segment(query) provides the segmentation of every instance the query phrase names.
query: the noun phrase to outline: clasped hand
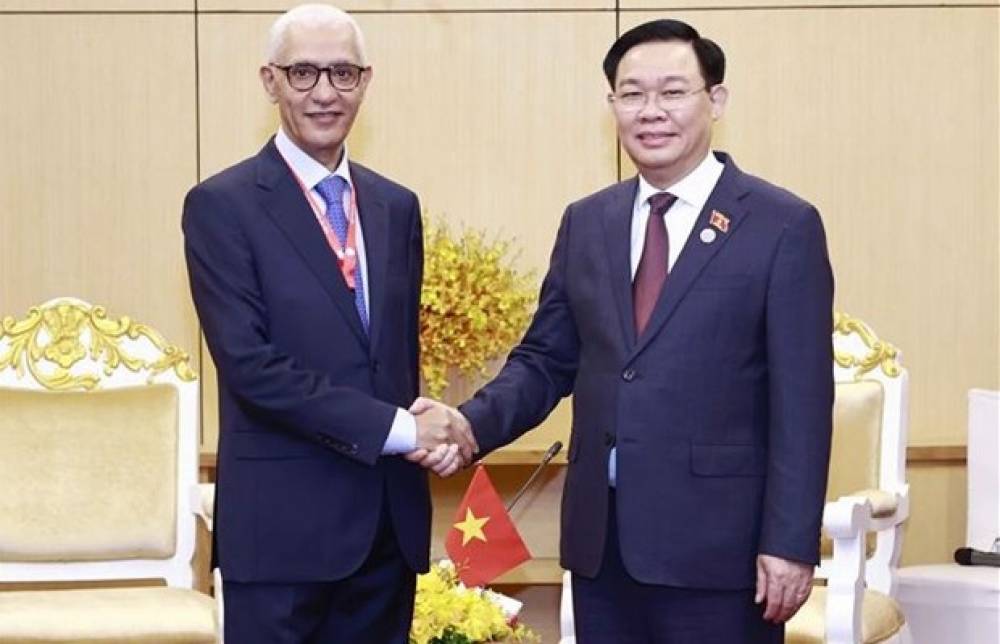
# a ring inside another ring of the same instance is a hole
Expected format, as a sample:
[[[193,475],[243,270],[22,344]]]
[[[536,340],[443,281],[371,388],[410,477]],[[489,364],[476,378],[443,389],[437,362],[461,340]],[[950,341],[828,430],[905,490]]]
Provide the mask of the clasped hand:
[[[470,423],[459,411],[440,402],[421,397],[415,401],[409,410],[415,417],[417,428],[416,449],[405,455],[406,459],[433,471],[443,478],[452,475],[472,462],[479,449],[472,432]]]

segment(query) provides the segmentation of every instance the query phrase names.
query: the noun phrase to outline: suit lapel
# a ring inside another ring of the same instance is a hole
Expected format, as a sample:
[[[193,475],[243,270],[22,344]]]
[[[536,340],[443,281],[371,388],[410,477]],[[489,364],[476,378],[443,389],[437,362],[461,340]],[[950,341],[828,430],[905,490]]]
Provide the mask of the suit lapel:
[[[630,257],[631,253],[631,219],[638,182],[637,178],[619,184],[606,201],[602,220],[614,300],[622,330],[625,346],[631,348],[636,342],[632,294],[632,283]]]
[[[335,256],[329,245],[309,203],[278,151],[272,139],[257,156],[257,171],[258,185],[262,190],[262,203],[267,213],[295,248],[305,263],[316,276],[358,338],[367,345],[368,340],[354,304],[353,293],[348,289],[341,273]]]
[[[377,345],[384,315],[384,305],[387,288],[386,275],[389,256],[389,247],[388,243],[390,231],[389,209],[386,203],[379,198],[377,189],[370,174],[364,169],[352,163],[351,168],[352,181],[357,192],[356,196],[364,240],[368,279],[365,287],[369,296],[369,331],[373,350]]]
[[[746,211],[740,200],[745,191],[742,187],[741,173],[726,156],[724,170],[698,218],[676,262],[667,279],[644,333],[637,341],[632,352],[633,356],[641,352],[660,331],[675,311],[684,297],[710,262],[719,253],[734,234],[746,215]],[[727,233],[710,226],[713,211],[723,213],[729,220]],[[708,227],[715,231],[715,239],[709,243],[703,242],[699,234]]]

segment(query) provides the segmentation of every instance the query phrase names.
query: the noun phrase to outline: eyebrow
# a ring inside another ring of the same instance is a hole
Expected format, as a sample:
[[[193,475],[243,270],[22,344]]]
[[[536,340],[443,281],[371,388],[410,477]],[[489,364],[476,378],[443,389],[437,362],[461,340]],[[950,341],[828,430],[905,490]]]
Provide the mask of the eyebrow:
[[[656,80],[657,83],[662,84],[678,81],[690,81],[691,79],[682,75],[673,74],[661,77]],[[628,84],[635,85],[643,85],[639,80],[632,78],[626,78],[618,82],[619,86],[623,86]]]
[[[290,65],[309,64],[318,67],[330,67],[340,65],[349,65],[361,67],[364,66],[351,60],[340,59],[330,62],[325,65],[314,60],[306,59],[293,59],[286,64]]]

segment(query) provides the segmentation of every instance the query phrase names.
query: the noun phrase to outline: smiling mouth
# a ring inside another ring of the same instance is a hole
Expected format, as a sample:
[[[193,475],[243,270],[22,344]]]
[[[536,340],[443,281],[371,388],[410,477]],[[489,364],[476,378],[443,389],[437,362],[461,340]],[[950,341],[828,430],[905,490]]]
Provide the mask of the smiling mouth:
[[[322,123],[332,123],[341,117],[341,113],[335,112],[317,112],[315,113],[307,113],[306,116],[311,120]]]
[[[647,132],[645,133],[641,133],[636,136],[640,143],[650,146],[654,146],[666,144],[670,139],[674,138],[677,134],[662,132]]]

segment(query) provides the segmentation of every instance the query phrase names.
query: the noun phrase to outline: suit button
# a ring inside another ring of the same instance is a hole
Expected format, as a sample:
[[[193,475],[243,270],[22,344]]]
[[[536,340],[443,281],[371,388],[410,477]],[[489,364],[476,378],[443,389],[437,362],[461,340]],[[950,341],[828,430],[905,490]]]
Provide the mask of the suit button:
[[[611,447],[615,442],[615,436],[609,432],[606,432],[604,436],[604,442],[606,446]]]
[[[628,368],[623,371],[622,376],[623,380],[627,382],[632,382],[636,378],[637,374],[635,370],[631,368]]]

